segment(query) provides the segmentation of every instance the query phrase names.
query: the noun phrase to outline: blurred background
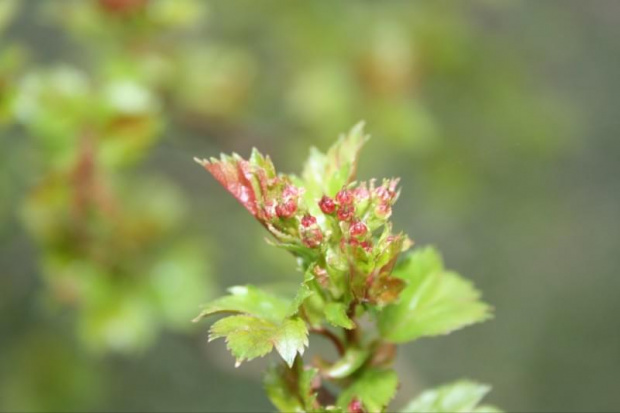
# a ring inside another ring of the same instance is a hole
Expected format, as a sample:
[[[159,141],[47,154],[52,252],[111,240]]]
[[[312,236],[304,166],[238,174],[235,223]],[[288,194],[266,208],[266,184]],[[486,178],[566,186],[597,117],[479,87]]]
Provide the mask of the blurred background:
[[[191,159],[235,151],[246,157],[254,146],[271,155],[281,172],[298,173],[311,145],[324,149],[362,118],[373,137],[361,157],[359,178],[402,176],[402,194],[394,215],[395,225],[409,233],[418,245],[436,244],[449,266],[473,280],[496,310],[495,320],[447,336],[404,345],[397,360],[402,389],[393,406],[398,407],[423,389],[465,377],[494,385],[488,401],[508,411],[616,411],[620,408],[619,189],[620,1],[541,1],[313,2],[165,0],[0,0],[0,407],[0,411],[272,411],[261,387],[261,371],[268,360],[254,361],[236,369],[222,342],[206,345],[207,323],[191,324],[199,305],[233,285],[277,283],[299,279],[292,257],[263,243],[264,229]],[[313,336],[311,346],[321,352],[325,343]]]

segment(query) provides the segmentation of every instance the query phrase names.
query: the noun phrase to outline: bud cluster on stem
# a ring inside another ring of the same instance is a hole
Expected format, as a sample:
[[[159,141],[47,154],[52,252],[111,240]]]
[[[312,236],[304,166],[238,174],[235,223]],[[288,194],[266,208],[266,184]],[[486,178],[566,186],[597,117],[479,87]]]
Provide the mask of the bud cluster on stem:
[[[360,124],[343,137],[325,154],[314,150],[301,176],[276,174],[272,161],[255,150],[248,161],[236,155],[199,161],[273,236],[272,244],[294,253],[304,276],[295,297],[286,299],[251,286],[233,287],[228,295],[207,305],[197,320],[213,314],[230,313],[234,315],[218,320],[210,329],[210,339],[224,338],[238,363],[265,355],[275,348],[285,365],[273,367],[267,374],[265,385],[269,398],[282,411],[328,411],[359,413],[384,411],[397,390],[398,380],[393,368],[397,344],[421,337],[443,334],[489,317],[489,307],[478,301],[479,294],[456,274],[444,272],[439,256],[431,249],[424,249],[409,255],[397,266],[398,258],[414,244],[404,233],[393,233],[389,219],[398,196],[398,179],[384,179],[379,186],[376,181],[356,182],[355,175],[358,152],[367,139]],[[303,356],[310,332],[333,342],[339,358],[331,361],[318,356],[306,365]],[[378,334],[362,328],[361,317],[369,318],[375,325]],[[449,319],[443,318],[446,311],[454,311]]]

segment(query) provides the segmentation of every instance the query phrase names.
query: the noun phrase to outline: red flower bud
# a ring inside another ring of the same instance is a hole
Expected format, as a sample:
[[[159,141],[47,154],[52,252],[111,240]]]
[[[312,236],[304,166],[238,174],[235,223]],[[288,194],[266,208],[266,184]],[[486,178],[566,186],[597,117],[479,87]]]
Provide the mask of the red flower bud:
[[[370,253],[372,250],[373,246],[371,241],[365,241],[360,244],[360,245],[366,252]]]
[[[323,196],[319,202],[319,206],[321,210],[324,214],[330,215],[334,213],[336,209],[336,205],[333,199],[330,198],[326,196]]]
[[[353,203],[354,199],[353,194],[350,190],[344,189],[340,191],[339,191],[336,196],[336,200],[341,206],[344,205],[350,205]]]
[[[295,198],[297,198],[300,194],[301,193],[300,189],[292,185],[288,184],[287,184],[283,190],[282,195],[284,199]]]
[[[368,229],[366,225],[362,222],[361,221],[357,221],[351,225],[349,232],[352,237],[358,237],[362,236],[367,233]]]
[[[318,248],[323,240],[323,235],[319,227],[315,227],[302,234],[302,243],[309,248]]]
[[[297,209],[297,204],[295,200],[290,199],[281,204],[277,205],[275,209],[277,215],[281,218],[291,218],[295,213]]]
[[[302,226],[306,228],[307,228],[313,225],[317,222],[315,217],[310,215],[306,215],[302,218],[301,222]]]
[[[343,205],[338,209],[337,216],[340,221],[349,221],[354,215],[354,207],[351,205]]]

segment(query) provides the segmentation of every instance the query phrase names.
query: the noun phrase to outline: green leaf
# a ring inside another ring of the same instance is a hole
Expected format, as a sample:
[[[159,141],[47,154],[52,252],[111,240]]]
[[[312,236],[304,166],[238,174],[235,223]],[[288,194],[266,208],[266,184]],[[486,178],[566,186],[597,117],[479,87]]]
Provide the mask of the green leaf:
[[[250,316],[242,315],[223,318],[215,323],[210,329],[209,342],[218,338],[225,337],[228,348],[236,359],[236,366],[240,365],[243,361],[261,357],[272,351],[273,347],[272,339],[277,333],[277,325],[266,320]]]
[[[302,176],[305,185],[307,205],[315,205],[317,199],[324,195],[333,196],[345,185],[353,181],[355,177],[358,154],[365,142],[369,139],[369,135],[364,135],[363,129],[364,123],[360,122],[352,128],[348,135],[341,135],[338,141],[324,154],[315,148],[311,148],[310,155],[305,164]]]
[[[429,247],[410,254],[405,262],[394,271],[393,276],[404,279],[408,284],[401,294],[397,303],[387,306],[379,315],[379,326],[382,336],[389,341],[400,343],[414,340],[420,337],[442,335],[475,323],[483,321],[491,317],[491,308],[479,300],[480,294],[471,283],[456,273],[444,270],[440,254],[434,249]]]
[[[469,381],[460,381],[455,383],[450,384],[431,390],[425,391],[417,398],[408,403],[401,411],[401,413],[457,413],[476,412],[480,413],[487,412],[502,412],[496,408],[491,406],[483,406],[477,407],[480,402],[490,390],[489,386]]]
[[[272,351],[274,346],[286,363],[291,366],[297,354],[302,355],[308,343],[306,322],[298,318],[287,319],[278,324],[268,320],[246,315],[238,315],[224,318],[216,322],[210,329],[209,341],[225,337],[228,348],[236,359],[236,366],[240,365],[243,361],[261,357]]]
[[[194,323],[207,316],[218,313],[238,313],[247,314],[278,323],[284,319],[289,311],[290,302],[286,300],[261,290],[253,286],[237,286],[229,288],[230,295],[225,296],[205,305],[199,316],[194,319]]]
[[[308,343],[308,332],[306,324],[302,319],[298,318],[286,319],[279,327],[277,333],[273,339],[277,350],[286,363],[290,366],[292,365],[297,354],[303,355],[304,350]]]
[[[273,366],[266,372],[264,383],[265,389],[270,400],[281,412],[300,412],[315,411],[317,407],[315,402],[317,395],[313,386],[313,382],[317,376],[318,370],[314,368],[310,368],[304,369],[303,364],[297,363],[291,368],[287,368],[280,366]]]
[[[387,370],[369,369],[362,374],[353,384],[342,392],[338,399],[337,404],[346,411],[348,405],[354,398],[358,398],[362,403],[367,411],[374,412],[383,411],[395,395],[398,384],[398,379],[396,373],[392,370]]]
[[[314,279],[311,269],[315,266],[312,263],[308,268],[304,275],[304,280],[300,286],[294,298],[289,307],[287,314],[289,317],[297,314],[300,308],[308,298],[315,294],[310,285],[310,284]]]
[[[347,329],[353,329],[355,326],[354,322],[347,316],[346,312],[347,306],[343,303],[337,302],[333,302],[325,305],[325,315],[328,322],[337,327],[341,327]]]
[[[299,311],[299,309],[303,304],[305,300],[314,294],[314,293],[306,283],[303,283],[299,288],[293,300],[290,304],[287,312],[287,316],[291,316],[296,315]]]

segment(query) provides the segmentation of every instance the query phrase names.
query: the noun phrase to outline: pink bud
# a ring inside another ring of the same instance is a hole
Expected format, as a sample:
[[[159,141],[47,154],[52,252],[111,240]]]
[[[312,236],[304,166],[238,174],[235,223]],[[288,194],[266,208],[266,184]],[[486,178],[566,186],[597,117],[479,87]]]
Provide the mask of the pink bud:
[[[388,202],[391,200],[392,196],[389,190],[384,186],[381,186],[375,189],[375,195],[383,202]]]
[[[359,202],[366,200],[370,195],[368,190],[365,186],[361,186],[357,188],[356,188],[353,193],[356,201]]]
[[[360,246],[367,252],[371,252],[373,247],[372,242],[370,241],[365,241],[360,244]]]
[[[352,237],[358,237],[362,236],[367,233],[368,229],[366,225],[362,222],[361,221],[357,221],[351,225],[349,232]]]
[[[354,213],[354,207],[351,205],[343,205],[338,209],[337,216],[340,221],[348,221],[353,217]]]
[[[290,199],[281,204],[277,205],[275,209],[277,215],[281,218],[291,218],[295,213],[297,209],[297,204],[295,200]]]
[[[336,196],[336,200],[341,206],[344,205],[348,205],[352,204],[354,199],[353,195],[351,191],[346,189],[342,189],[344,190],[339,191]]]
[[[316,248],[320,246],[323,239],[323,235],[319,227],[314,227],[309,230],[302,235],[302,241],[304,245],[310,248]]]
[[[321,210],[324,214],[330,215],[334,213],[336,208],[336,204],[335,204],[334,200],[326,196],[323,196],[319,202],[319,206]]]
[[[282,193],[283,198],[286,199],[291,198],[295,198],[299,196],[300,192],[299,188],[289,184],[287,184],[284,189]]]
[[[306,215],[302,218],[301,222],[302,226],[306,228],[307,228],[313,225],[317,222],[315,217],[310,215]]]

